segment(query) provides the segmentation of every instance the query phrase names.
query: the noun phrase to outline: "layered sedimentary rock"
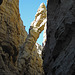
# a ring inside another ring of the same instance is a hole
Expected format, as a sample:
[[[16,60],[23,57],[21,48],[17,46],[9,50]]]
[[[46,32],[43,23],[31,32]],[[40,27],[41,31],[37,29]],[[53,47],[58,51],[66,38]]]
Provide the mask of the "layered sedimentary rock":
[[[42,60],[43,59],[39,58],[39,54],[37,54],[37,52],[35,48],[34,47],[36,42],[39,37],[39,35],[44,29],[44,27],[46,23],[47,19],[46,18],[47,14],[45,5],[43,4],[45,3],[42,3],[39,8],[35,16],[35,18],[33,22],[31,24],[29,31],[29,35],[28,35],[24,45],[23,44],[23,48],[24,50],[20,53],[21,57],[19,59],[20,63],[20,67],[24,66],[25,67],[26,67],[24,70],[26,74],[31,75],[42,75],[43,73]],[[25,62],[21,62],[21,60],[23,61]]]
[[[25,32],[25,27],[23,25],[22,21],[20,17],[19,10],[19,0],[0,0],[0,75],[27,75],[42,75],[43,73],[42,60],[39,54],[38,53],[36,44],[35,44],[40,34],[44,28],[46,22],[46,18],[47,14],[45,5],[42,3],[39,8],[36,15],[35,14],[35,19],[31,25],[30,29],[29,30],[29,34],[27,34],[26,30]]]
[[[18,55],[20,46],[24,44],[22,43],[24,43],[27,36],[27,32],[25,31],[25,27],[24,27],[22,22],[20,18],[19,10],[18,6],[20,5],[18,5],[19,1],[18,0],[14,1],[16,0],[7,0],[9,1],[5,0],[1,0],[2,2],[0,6],[0,45],[3,51],[8,54],[10,62],[11,61],[14,65],[15,63],[17,59],[16,59]],[[5,57],[4,54],[3,57]]]
[[[47,13],[47,40],[44,50],[43,54],[43,58],[44,62],[43,61],[44,67],[45,75],[75,75],[75,0],[48,0]]]
[[[19,1],[17,0],[0,0],[0,75],[6,74],[6,75],[10,74],[8,75],[12,75],[12,72],[15,71],[15,68],[13,67],[17,66],[17,61],[16,63],[18,55],[20,48],[23,44],[24,43],[27,36],[27,32],[25,30],[25,26],[24,28],[21,18],[20,20],[19,7]],[[11,69],[13,68],[14,70]]]

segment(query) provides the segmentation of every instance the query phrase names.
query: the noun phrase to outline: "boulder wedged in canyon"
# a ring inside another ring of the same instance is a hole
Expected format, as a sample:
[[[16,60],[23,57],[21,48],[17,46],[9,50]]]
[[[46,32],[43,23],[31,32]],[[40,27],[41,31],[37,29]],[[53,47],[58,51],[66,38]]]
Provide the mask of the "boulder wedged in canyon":
[[[45,47],[43,53],[43,58],[44,62],[43,63],[44,67],[45,75],[75,75],[75,0],[48,0],[47,13],[47,39]]]
[[[30,30],[29,28],[29,33],[28,35],[26,31],[25,30],[25,26],[24,28],[23,23],[20,17],[19,10],[19,0],[0,0],[0,75],[38,75],[36,74],[40,75],[44,74],[42,64],[43,60],[42,62],[41,54],[40,56],[37,49],[38,43],[36,46],[36,42],[39,37],[40,34],[44,28],[44,26],[46,22],[46,20],[47,14],[45,5],[42,3],[39,8],[36,15],[35,14],[35,19],[31,25]],[[41,48],[39,49],[42,49],[42,47],[40,46]]]

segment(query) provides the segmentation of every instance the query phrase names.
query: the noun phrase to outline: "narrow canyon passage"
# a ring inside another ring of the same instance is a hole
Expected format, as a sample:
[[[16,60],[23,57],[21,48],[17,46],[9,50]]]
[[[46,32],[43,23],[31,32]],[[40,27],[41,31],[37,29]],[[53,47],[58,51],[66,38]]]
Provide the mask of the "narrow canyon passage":
[[[35,18],[31,24],[29,30],[29,35],[25,29],[25,25],[24,27],[23,22],[21,19],[19,9],[19,0],[0,0],[0,75],[75,75],[75,0],[47,0],[47,10],[45,4],[43,3],[40,5],[35,16]],[[39,36],[44,29],[44,34],[43,47],[42,47],[37,43],[36,42],[39,37]],[[40,51],[43,51],[42,54],[39,54]]]

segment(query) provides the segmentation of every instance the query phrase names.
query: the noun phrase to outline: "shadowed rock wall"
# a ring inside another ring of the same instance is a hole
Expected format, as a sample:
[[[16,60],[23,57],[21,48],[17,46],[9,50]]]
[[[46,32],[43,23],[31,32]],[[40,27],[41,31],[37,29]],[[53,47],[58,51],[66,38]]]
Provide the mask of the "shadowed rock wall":
[[[47,40],[44,50],[43,54],[43,58],[44,62],[43,61],[44,67],[45,75],[75,75],[75,0],[48,0],[47,13]]]

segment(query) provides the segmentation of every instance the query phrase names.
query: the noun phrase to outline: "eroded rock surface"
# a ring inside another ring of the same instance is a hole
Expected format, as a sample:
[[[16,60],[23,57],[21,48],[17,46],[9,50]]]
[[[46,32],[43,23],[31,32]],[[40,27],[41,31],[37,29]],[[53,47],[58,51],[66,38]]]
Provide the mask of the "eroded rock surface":
[[[44,4],[44,3],[41,4],[38,10],[36,16],[35,14],[35,19],[31,25],[31,26],[29,30],[29,34],[27,34],[26,30],[25,32],[25,27],[23,25],[22,21],[20,17],[19,10],[19,0],[0,0],[0,75],[40,75],[44,74],[42,64],[42,59],[38,53],[36,44],[35,44],[40,34],[44,28],[46,21],[47,14],[45,5]]]
[[[75,0],[48,0],[47,13],[47,40],[44,50],[43,55],[44,63],[43,61],[44,67],[45,75],[75,75]]]
[[[13,73],[13,71],[11,67],[12,66],[14,70],[15,68],[13,67],[17,66],[17,61],[16,63],[17,59],[17,58],[20,48],[23,44],[24,43],[27,36],[27,32],[25,30],[25,26],[24,28],[21,18],[20,20],[19,7],[19,1],[17,0],[0,0],[0,75],[3,73],[8,75],[9,72],[9,75],[12,75],[11,71],[11,69]]]
[[[46,8],[44,4],[45,3],[42,3],[39,8],[35,16],[35,20],[33,21],[29,30],[29,35],[28,35],[26,40],[23,46],[23,50],[24,49],[21,53],[20,55],[22,56],[18,59],[21,61],[22,59],[24,62],[23,64],[23,62],[20,62],[20,67],[24,66],[27,67],[26,70],[24,68],[26,75],[28,72],[28,75],[40,75],[38,74],[42,75],[43,73],[42,60],[39,56],[39,53],[38,55],[36,48],[38,47],[35,47],[35,44],[37,40],[38,39],[40,34],[44,29],[44,27],[46,23],[47,19],[46,20],[47,15]],[[25,63],[26,62],[24,61],[29,61],[27,62]]]

